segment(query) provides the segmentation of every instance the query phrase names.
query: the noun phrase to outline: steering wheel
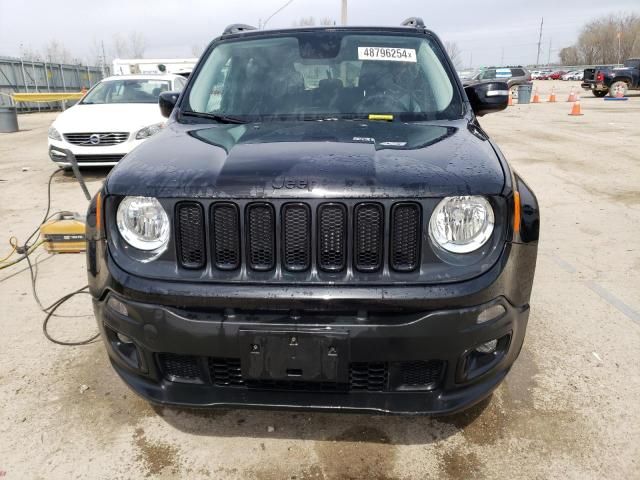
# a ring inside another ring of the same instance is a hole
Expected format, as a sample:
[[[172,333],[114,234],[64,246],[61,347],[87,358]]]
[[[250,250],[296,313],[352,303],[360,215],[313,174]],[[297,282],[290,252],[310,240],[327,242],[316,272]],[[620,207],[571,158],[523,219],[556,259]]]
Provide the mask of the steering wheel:
[[[377,113],[394,112],[405,112],[407,109],[405,105],[399,100],[388,94],[379,93],[364,98],[356,107],[356,113],[371,113],[374,108]]]

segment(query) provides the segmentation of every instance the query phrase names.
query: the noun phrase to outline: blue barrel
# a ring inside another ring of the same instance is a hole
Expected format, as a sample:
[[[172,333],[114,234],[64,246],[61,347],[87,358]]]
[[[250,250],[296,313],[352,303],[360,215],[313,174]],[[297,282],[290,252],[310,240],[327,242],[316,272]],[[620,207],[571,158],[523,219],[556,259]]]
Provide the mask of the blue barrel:
[[[19,131],[18,125],[17,114],[17,110],[15,106],[0,106],[0,133],[10,133]]]
[[[527,84],[522,84],[518,86],[518,104],[529,104],[531,100],[533,85],[533,83],[525,83]]]

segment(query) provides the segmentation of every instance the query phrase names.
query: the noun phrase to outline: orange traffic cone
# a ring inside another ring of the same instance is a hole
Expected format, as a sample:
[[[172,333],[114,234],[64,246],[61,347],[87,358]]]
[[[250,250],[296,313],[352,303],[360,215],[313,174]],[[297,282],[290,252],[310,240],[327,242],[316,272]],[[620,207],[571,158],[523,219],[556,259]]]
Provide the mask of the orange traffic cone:
[[[572,116],[582,116],[579,96],[573,104],[571,112],[569,115]]]
[[[533,101],[532,99],[531,103],[540,103],[540,100],[539,95],[537,89],[535,89],[534,92]]]
[[[514,104],[512,94],[510,90],[509,95],[508,102],[508,106],[513,106]]]
[[[550,95],[548,101],[550,103],[555,103],[556,101],[555,87],[553,87]]]
[[[578,99],[577,98],[575,91],[572,89],[567,101],[568,102],[574,102]]]

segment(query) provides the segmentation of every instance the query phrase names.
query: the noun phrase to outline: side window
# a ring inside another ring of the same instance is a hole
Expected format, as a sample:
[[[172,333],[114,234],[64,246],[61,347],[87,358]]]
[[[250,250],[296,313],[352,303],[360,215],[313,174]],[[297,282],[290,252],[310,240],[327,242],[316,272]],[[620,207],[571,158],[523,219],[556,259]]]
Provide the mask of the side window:
[[[496,77],[496,70],[494,69],[488,69],[483,72],[482,77],[483,80],[491,79],[495,79]]]
[[[513,68],[515,69],[511,69],[512,76],[515,77],[520,77],[525,76],[525,73],[523,69],[517,68]]]

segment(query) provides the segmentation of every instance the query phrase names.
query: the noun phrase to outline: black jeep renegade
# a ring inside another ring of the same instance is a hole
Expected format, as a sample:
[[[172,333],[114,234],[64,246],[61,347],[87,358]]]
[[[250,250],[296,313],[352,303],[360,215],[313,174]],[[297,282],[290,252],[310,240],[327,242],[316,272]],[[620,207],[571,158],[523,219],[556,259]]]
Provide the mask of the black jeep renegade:
[[[113,169],[100,193],[93,199],[88,216],[88,270],[95,311],[112,365],[131,388],[153,403],[191,406],[257,406],[412,413],[448,413],[468,407],[490,394],[504,378],[521,350],[527,322],[537,251],[539,220],[537,200],[480,126],[475,117],[506,108],[508,98],[505,83],[485,83],[463,89],[439,39],[415,18],[398,27],[301,28],[263,32],[244,25],[231,26],[207,48],[182,94],[164,92],[159,107],[169,118],[163,130],[128,155]]]

